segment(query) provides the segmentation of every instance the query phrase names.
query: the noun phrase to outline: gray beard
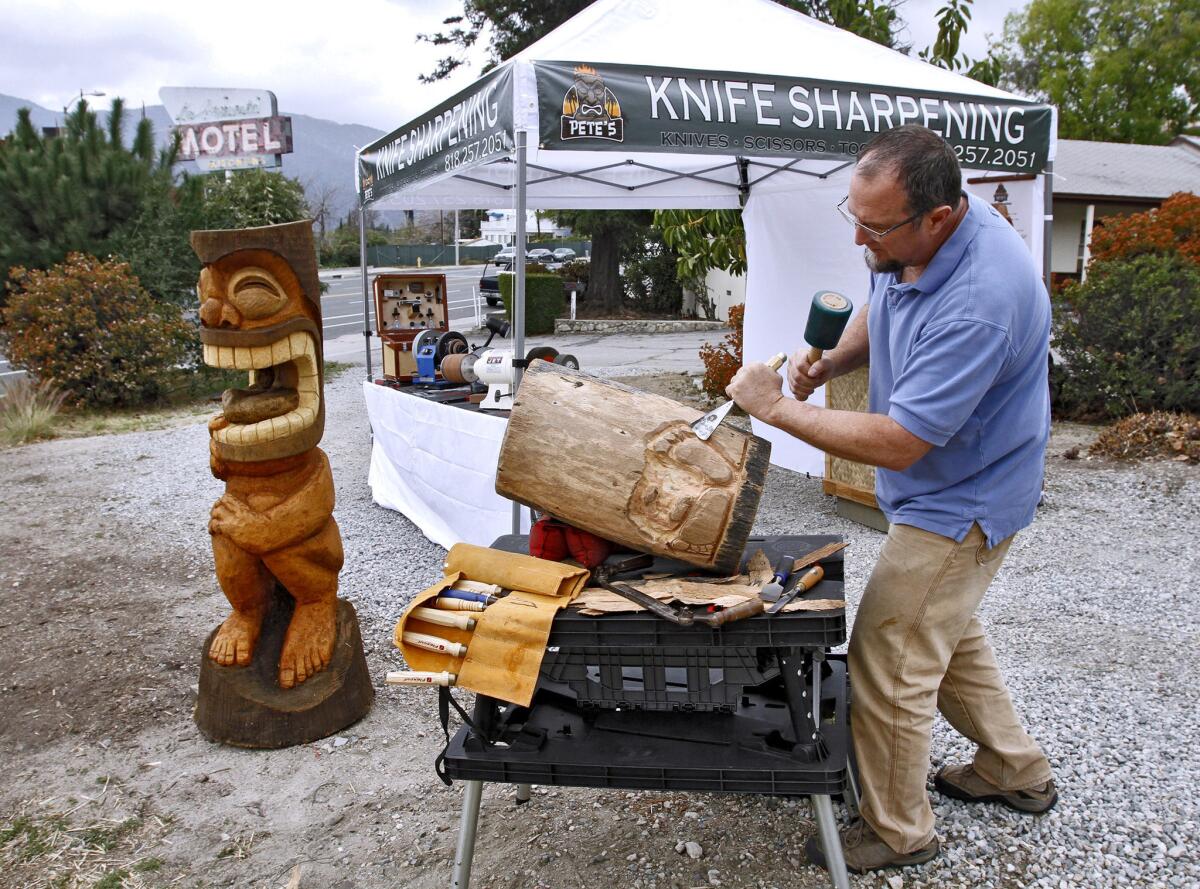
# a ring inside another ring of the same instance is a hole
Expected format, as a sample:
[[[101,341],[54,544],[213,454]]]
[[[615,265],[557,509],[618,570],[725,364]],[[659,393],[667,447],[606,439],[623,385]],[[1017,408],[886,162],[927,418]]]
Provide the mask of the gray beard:
[[[878,274],[891,273],[900,274],[906,266],[898,260],[892,260],[881,262],[869,248],[864,247],[864,259],[867,266],[872,272]]]

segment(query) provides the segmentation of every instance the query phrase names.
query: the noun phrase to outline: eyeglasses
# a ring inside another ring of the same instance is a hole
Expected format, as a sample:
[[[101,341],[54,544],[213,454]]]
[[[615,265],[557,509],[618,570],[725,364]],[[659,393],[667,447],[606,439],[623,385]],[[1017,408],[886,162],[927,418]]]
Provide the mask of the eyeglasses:
[[[894,231],[924,215],[925,211],[916,213],[883,231],[878,231],[867,226],[858,221],[845,207],[848,200],[848,194],[838,203],[836,208],[845,221],[853,227],[860,229],[875,240],[879,240]]]

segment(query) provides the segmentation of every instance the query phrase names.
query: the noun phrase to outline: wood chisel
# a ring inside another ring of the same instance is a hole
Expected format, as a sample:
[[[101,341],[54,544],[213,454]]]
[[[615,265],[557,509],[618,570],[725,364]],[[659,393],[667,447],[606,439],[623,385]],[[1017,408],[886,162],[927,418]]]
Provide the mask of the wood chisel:
[[[456,685],[457,675],[448,671],[436,672],[410,671],[391,671],[386,674],[385,680],[388,685],[430,686],[434,685],[450,687]]]
[[[689,424],[700,440],[708,440],[719,425],[735,406],[735,402],[731,399]],[[779,353],[767,362],[767,366],[776,371],[786,362],[787,358],[786,353]]]
[[[402,641],[415,647],[438,653],[446,653],[456,658],[465,656],[467,652],[467,646],[434,635],[412,632],[403,632]]]
[[[786,593],[773,605],[767,610],[766,614],[775,614],[779,612],[799,595],[813,588],[824,576],[824,569],[819,565],[815,565],[806,572],[797,583],[794,588]]]
[[[474,629],[476,621],[464,613],[455,612],[423,607],[416,607],[410,612],[410,617],[429,623],[444,626],[453,627],[469,631]]]
[[[449,611],[482,612],[488,607],[487,603],[475,601],[470,601],[440,596],[431,603],[435,608]]]
[[[454,599],[471,602],[477,602],[486,605],[493,604],[497,599],[495,596],[477,592],[460,590],[456,588],[442,590],[439,594],[439,598]]]
[[[784,586],[792,572],[795,559],[786,555],[779,558],[775,565],[772,580],[763,586],[760,592],[760,598],[769,603],[777,602],[784,592]]]

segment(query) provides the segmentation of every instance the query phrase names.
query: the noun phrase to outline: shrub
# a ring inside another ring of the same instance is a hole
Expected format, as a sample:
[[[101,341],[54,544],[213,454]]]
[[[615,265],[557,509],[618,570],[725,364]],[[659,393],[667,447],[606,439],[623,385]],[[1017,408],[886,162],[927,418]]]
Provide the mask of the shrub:
[[[18,444],[53,437],[52,424],[64,401],[65,394],[51,382],[35,383],[30,377],[26,376],[2,387],[0,402],[0,437],[9,443]]]
[[[1129,258],[1148,253],[1178,253],[1195,263],[1200,263],[1200,195],[1179,192],[1171,196],[1159,208],[1125,217],[1107,218],[1103,225],[1094,229],[1090,244],[1091,259],[1093,263]]]
[[[194,328],[175,309],[157,302],[140,284],[127,263],[74,253],[48,271],[13,269],[9,302],[0,315],[0,342],[13,365],[26,369],[40,380],[51,381],[61,387],[69,404],[103,407],[144,404],[165,395],[169,370],[181,362],[195,337]]]
[[[1142,254],[1129,259],[1094,263],[1086,283],[1068,285],[1055,299],[1055,345],[1064,358],[1065,372],[1061,379],[1061,399],[1074,415],[1084,417],[1118,417],[1140,411],[1154,410],[1200,412],[1200,266],[1176,254]]]
[[[706,342],[700,349],[700,357],[705,367],[705,372],[702,382],[703,389],[710,397],[725,397],[725,389],[743,363],[743,329],[744,303],[729,307],[728,322],[732,329],[717,346]]]
[[[562,264],[558,270],[558,274],[566,281],[580,282],[584,285],[580,293],[585,293],[590,280],[591,264],[586,260],[576,259]]]
[[[562,278],[555,273],[526,273],[525,304],[525,333],[532,335],[552,333],[554,328],[554,320],[564,314],[566,301]],[[507,316],[512,320],[512,301],[515,276],[511,274],[503,274],[498,277]]]
[[[628,258],[623,271],[625,293],[634,307],[645,313],[656,315],[678,316],[681,312],[683,294],[677,271],[677,257],[657,234],[644,242],[641,250]]]

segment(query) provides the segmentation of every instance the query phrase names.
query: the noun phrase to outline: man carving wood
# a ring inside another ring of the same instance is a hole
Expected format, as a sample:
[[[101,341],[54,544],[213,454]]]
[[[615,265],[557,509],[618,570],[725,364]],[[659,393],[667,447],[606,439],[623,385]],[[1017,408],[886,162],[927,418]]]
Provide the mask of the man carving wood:
[[[764,365],[746,365],[726,390],[750,414],[836,456],[877,466],[876,495],[891,527],[858,608],[848,654],[854,698],[851,726],[862,788],[861,820],[841,834],[846,863],[855,872],[919,864],[937,856],[939,844],[926,786],[935,711],[978,747],[972,762],[943,767],[933,781],[942,794],[971,802],[999,802],[1021,813],[1048,811],[1059,798],[1047,757],[1021,724],[976,611],[1017,533],[1031,522],[1040,495],[1050,418],[1046,377],[1051,308],[1032,258],[1012,226],[985,203],[962,193],[960,168],[953,149],[930,129],[908,124],[878,135],[861,153],[846,196],[839,206],[872,273],[870,305],[850,325],[837,348],[811,364],[805,349],[793,355],[787,379],[796,399],[784,398],[779,377]],[[869,361],[870,412],[860,413],[820,408],[804,403],[816,387]],[[813,844],[809,858],[822,865],[825,855]]]
[[[249,230],[194,232],[191,243],[204,265],[199,282],[201,333],[204,362],[210,366],[248,371],[249,387],[224,392],[221,412],[209,422],[212,474],[226,483],[226,491],[213,507],[209,527],[219,582],[233,609],[212,640],[208,657],[222,666],[247,666],[251,661],[277,580],[296,602],[278,664],[278,684],[286,689],[305,682],[330,664],[336,635],[338,574],[344,561],[340,533],[333,518],[334,490],[328,458],[316,445],[323,433],[324,409],[322,394],[319,286],[310,223],[298,222]]]

